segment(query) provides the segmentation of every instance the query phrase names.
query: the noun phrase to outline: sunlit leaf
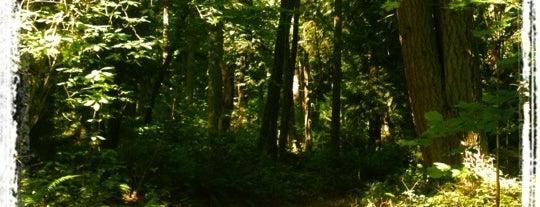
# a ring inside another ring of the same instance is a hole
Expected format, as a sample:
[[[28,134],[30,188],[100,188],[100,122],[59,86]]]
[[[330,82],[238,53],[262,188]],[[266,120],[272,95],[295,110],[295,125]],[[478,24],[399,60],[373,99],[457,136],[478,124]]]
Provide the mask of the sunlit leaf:
[[[92,106],[92,107],[94,110],[95,111],[99,111],[99,110],[101,106],[99,103],[95,102]]]
[[[87,101],[82,105],[86,106],[90,106],[94,104],[96,102],[93,100],[89,100]]]

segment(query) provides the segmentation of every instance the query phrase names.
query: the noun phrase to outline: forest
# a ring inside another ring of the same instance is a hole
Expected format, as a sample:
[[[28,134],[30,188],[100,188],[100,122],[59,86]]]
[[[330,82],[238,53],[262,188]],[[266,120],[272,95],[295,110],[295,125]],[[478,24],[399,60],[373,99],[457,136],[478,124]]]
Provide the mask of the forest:
[[[172,207],[239,206],[329,207],[464,206],[521,206],[520,161],[520,99],[527,90],[520,78],[521,56],[521,0],[153,0],[21,0],[18,5],[19,29],[20,76],[29,96],[18,99],[28,112],[29,139],[19,143],[17,161],[22,167],[17,195],[21,206],[168,206]]]

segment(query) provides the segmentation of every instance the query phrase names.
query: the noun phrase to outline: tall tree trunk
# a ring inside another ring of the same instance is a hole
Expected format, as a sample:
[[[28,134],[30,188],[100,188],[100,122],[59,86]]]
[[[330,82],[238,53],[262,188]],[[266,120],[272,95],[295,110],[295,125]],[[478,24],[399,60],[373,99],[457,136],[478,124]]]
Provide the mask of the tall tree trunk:
[[[169,35],[168,37],[169,29],[169,11],[171,4],[171,0],[164,0],[163,5],[162,15],[163,21],[162,36],[163,40],[162,47],[162,63],[160,67],[157,67],[158,71],[155,80],[150,96],[149,102],[144,119],[144,124],[150,124],[152,120],[154,105],[155,107],[156,100],[159,94],[159,90],[163,81],[165,77],[165,73],[166,73],[170,63],[172,59],[171,48],[169,44]]]
[[[220,121],[222,117],[223,111],[223,82],[221,70],[224,65],[222,62],[223,50],[223,30],[222,25],[219,23],[210,27],[209,36],[208,61],[208,121],[207,126],[209,130],[209,136],[215,136],[214,132],[217,132],[220,128]]]
[[[244,106],[247,102],[246,97],[245,80],[245,76],[246,72],[249,68],[249,62],[248,58],[244,57],[242,57],[243,64],[242,65],[236,73],[235,80],[236,89],[237,97],[236,105],[237,109],[237,119],[238,120],[234,121],[234,127],[238,127],[243,124],[245,123],[245,117]],[[249,53],[247,56],[251,56]]]
[[[296,59],[298,46],[299,34],[299,12],[300,0],[293,0],[294,7],[293,11],[294,13],[293,34],[289,59],[287,62],[288,64],[284,71],[283,76],[283,97],[281,113],[279,143],[278,157],[284,155],[285,150],[287,143],[291,142],[290,132],[294,133],[294,124],[293,96],[293,86],[294,74],[296,63]]]
[[[407,87],[413,114],[413,121],[415,125],[417,136],[420,136],[427,128],[427,122],[424,117],[425,113],[431,111],[440,111],[442,103],[442,75],[441,64],[437,42],[436,34],[433,29],[434,25],[433,18],[433,5],[423,0],[404,0],[401,4],[398,10],[398,15],[401,45],[407,83]],[[442,141],[437,141],[426,147],[422,147],[423,157],[425,163],[430,165],[435,161],[442,161],[440,156],[435,153],[442,152],[441,147]]]
[[[481,93],[478,68],[474,55],[474,51],[472,45],[472,32],[473,12],[469,9],[449,9],[448,5],[453,1],[449,0],[438,0],[438,7],[436,15],[438,22],[438,35],[440,39],[440,46],[442,54],[442,60],[444,79],[443,78],[444,102],[444,109],[443,114],[447,117],[453,117],[457,115],[457,110],[453,107],[460,101],[464,101],[468,102],[477,101]],[[452,139],[448,139],[444,144],[453,148],[459,147],[462,140],[467,144],[471,144],[476,145],[478,134],[470,132],[459,135]],[[461,161],[459,154],[454,154],[453,159],[457,162]]]
[[[309,55],[305,50],[301,50],[303,54],[302,58],[300,59],[299,76],[299,86],[301,94],[302,102],[301,101],[303,115],[304,133],[304,139],[303,141],[305,150],[309,152],[312,148],[311,137],[311,128],[310,101],[309,96],[310,92],[309,87],[309,78],[310,74],[309,67]]]
[[[264,151],[273,157],[277,157],[277,124],[279,109],[280,90],[282,83],[283,70],[287,67],[287,61],[289,53],[289,34],[291,18],[290,12],[292,8],[292,0],[281,0],[281,9],[276,41],[274,51],[274,61],[268,86],[267,100],[265,106],[262,122],[262,126],[260,135],[259,146]]]
[[[221,115],[219,126],[220,130],[228,130],[231,124],[231,114],[233,110],[234,106],[234,77],[233,70],[225,65],[225,61],[220,61],[220,65],[223,85],[223,111]]]
[[[471,14],[467,11],[456,11],[448,9],[449,0],[442,0],[429,4],[422,0],[404,0],[398,10],[400,37],[404,61],[407,86],[413,112],[413,119],[418,137],[427,129],[427,123],[424,117],[425,112],[438,111],[449,117],[456,114],[454,106],[459,100],[468,101],[475,100],[479,88],[477,84],[478,80],[473,55],[470,36],[471,30],[470,26]],[[451,164],[459,163],[461,159],[459,155],[450,153],[458,147],[463,137],[459,136],[431,138],[429,146],[422,147],[422,154],[425,164],[430,165],[436,162],[443,162]]]
[[[335,0],[334,10],[334,46],[333,57],[332,80],[332,107],[331,130],[331,148],[335,153],[339,153],[340,139],[340,114],[341,104],[340,100],[341,96],[341,85],[342,73],[341,69],[342,29],[342,0]]]
[[[453,0],[438,0],[437,21],[438,19],[438,35],[440,39],[440,44],[442,55],[442,60],[444,79],[445,107],[451,108],[460,101],[476,101],[479,97],[480,87],[478,77],[477,63],[474,56],[474,52],[472,44],[472,32],[473,12],[469,9],[451,9],[447,7]]]

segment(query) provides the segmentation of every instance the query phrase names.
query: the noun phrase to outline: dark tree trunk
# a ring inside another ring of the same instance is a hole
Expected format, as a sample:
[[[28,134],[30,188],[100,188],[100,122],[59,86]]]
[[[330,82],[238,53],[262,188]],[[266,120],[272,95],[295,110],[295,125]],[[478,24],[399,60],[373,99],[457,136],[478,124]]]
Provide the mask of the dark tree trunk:
[[[334,43],[332,76],[332,107],[331,130],[331,148],[336,154],[339,153],[340,143],[340,118],[341,100],[340,102],[341,94],[341,82],[342,78],[341,63],[342,35],[342,0],[335,0],[334,23]]]
[[[169,11],[171,4],[171,0],[165,0],[163,3],[163,27],[162,36],[163,40],[162,51],[162,64],[157,68],[158,70],[157,75],[154,81],[155,81],[151,91],[149,103],[146,112],[144,119],[144,124],[150,124],[152,120],[153,113],[153,109],[155,105],[157,97],[159,96],[159,90],[164,80],[167,70],[172,59],[172,53],[171,48],[169,44],[169,39],[168,35],[169,31],[169,23],[168,19]]]
[[[289,59],[288,64],[284,71],[283,76],[284,81],[283,84],[283,97],[281,113],[281,117],[280,124],[281,122],[279,141],[279,148],[278,155],[280,156],[284,155],[285,150],[287,143],[291,142],[289,134],[294,133],[294,123],[293,96],[293,88],[294,72],[296,64],[296,57],[297,53],[299,36],[298,32],[299,28],[299,12],[300,0],[294,0],[294,13],[293,34]]]
[[[231,124],[231,114],[233,110],[234,106],[234,77],[233,70],[225,65],[224,61],[221,61],[221,72],[223,84],[223,111],[221,115],[220,124],[219,128],[225,131],[229,129]]]
[[[433,18],[433,5],[423,0],[404,0],[398,10],[400,36],[408,93],[410,98],[413,115],[413,121],[415,125],[417,136],[420,136],[427,128],[427,123],[424,117],[425,113],[431,111],[440,111],[442,103],[442,75],[441,64],[437,42],[436,34],[433,29],[434,25]],[[424,161],[427,165],[431,165],[435,160],[442,161],[440,156],[434,153],[425,153],[429,151],[442,152],[437,142],[427,147],[422,147]]]
[[[274,52],[274,64],[272,68],[270,79],[268,85],[267,99],[262,120],[262,126],[260,135],[259,146],[265,152],[273,157],[277,157],[277,124],[279,109],[280,90],[282,83],[283,70],[287,67],[287,61],[289,53],[289,34],[291,18],[290,12],[292,8],[292,0],[281,0],[281,9],[276,42]]]
[[[215,136],[214,132],[217,132],[220,128],[221,119],[223,115],[223,90],[222,67],[224,67],[224,64],[222,60],[223,52],[223,29],[221,24],[216,25],[212,26],[209,32],[208,64],[208,121],[207,125],[211,136]]]

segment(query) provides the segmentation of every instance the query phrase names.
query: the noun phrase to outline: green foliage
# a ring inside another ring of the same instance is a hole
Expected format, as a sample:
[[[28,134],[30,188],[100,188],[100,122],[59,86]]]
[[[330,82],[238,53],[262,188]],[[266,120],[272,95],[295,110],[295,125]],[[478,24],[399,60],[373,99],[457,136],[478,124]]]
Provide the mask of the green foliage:
[[[313,196],[317,188],[303,188],[317,183],[311,183],[311,179],[316,175],[311,172],[302,172],[290,165],[284,165],[276,163],[269,158],[261,157],[259,152],[254,150],[254,140],[244,139],[235,139],[225,135],[225,140],[211,140],[203,136],[193,136],[192,131],[178,131],[174,134],[162,133],[154,131],[123,145],[120,150],[133,179],[132,183],[143,183],[137,189],[147,191],[162,189],[171,195],[173,200],[184,200],[188,203],[203,205],[213,205],[232,206],[263,202],[263,203],[284,202]],[[184,198],[198,199],[189,201]],[[164,199],[163,193],[158,199]],[[158,144],[151,147],[153,142]],[[239,195],[243,199],[236,199]],[[178,166],[173,169],[169,166]]]
[[[445,182],[439,183],[427,180],[424,177],[421,168],[410,168],[402,174],[381,182],[375,182],[368,184],[359,196],[360,200],[351,206],[464,206],[493,206],[495,203],[494,190],[494,182],[482,179],[468,168],[457,169],[453,169],[449,166],[441,163],[434,166],[438,171],[430,174],[444,176],[455,180],[452,182]],[[514,178],[503,177],[501,181],[501,206],[520,206],[520,182]]]
[[[444,163],[436,162],[432,164],[434,165],[427,168],[427,175],[432,178],[436,179],[445,178],[454,178],[458,177],[462,174],[462,170],[453,168],[449,165],[448,165]]]
[[[95,1],[75,2],[63,4],[50,2],[39,2],[29,1],[24,3],[21,10],[22,26],[20,41],[22,46],[21,52],[30,55],[34,61],[32,71],[32,99],[36,101],[31,110],[36,108],[31,116],[50,123],[52,129],[48,130],[51,135],[43,143],[67,142],[77,145],[89,145],[96,147],[107,138],[103,124],[119,114],[111,107],[116,104],[127,103],[133,101],[131,92],[116,82],[118,72],[115,66],[118,62],[131,63],[139,63],[143,60],[153,58],[153,46],[155,42],[151,36],[141,38],[137,33],[136,27],[148,22],[145,16],[129,15],[133,8],[140,6],[140,2],[132,1],[111,2],[107,1]],[[55,117],[48,117],[40,114],[44,109],[59,115]],[[69,148],[69,144],[60,146]],[[69,142],[67,138],[75,138]]]
[[[66,205],[73,206],[93,206],[105,204],[115,199],[120,198],[123,193],[122,186],[126,182],[118,173],[123,170],[123,165],[118,161],[116,152],[107,150],[90,155],[78,152],[63,153],[59,158],[57,162],[38,165],[30,167],[24,172],[25,176],[21,183],[20,200],[23,201],[25,206],[62,206]],[[63,175],[59,179],[58,175]]]
[[[517,91],[501,90],[495,92],[483,95],[482,101],[473,103],[459,102],[455,107],[458,112],[456,117],[444,118],[442,114],[436,111],[426,112],[425,117],[429,124],[428,129],[423,133],[422,137],[416,139],[402,140],[399,142],[406,146],[424,145],[429,145],[429,138],[453,135],[472,131],[480,133],[484,133],[494,135],[500,133],[513,134],[519,126],[509,121],[517,118],[517,103],[519,100]]]
[[[426,131],[423,136],[428,137],[446,136],[464,132],[473,131],[481,133],[489,133],[493,134],[502,132],[510,134],[517,130],[517,125],[503,125],[515,118],[517,110],[517,103],[519,100],[517,91],[500,90],[489,94],[484,94],[481,102],[468,103],[464,102],[460,102],[454,107],[459,111],[457,116],[455,117],[444,119],[440,113],[434,111],[426,113],[425,116],[429,123],[429,127]]]
[[[395,10],[395,9],[399,8],[399,7],[401,3],[401,1],[395,0],[387,0],[382,4],[381,8],[387,11]]]

